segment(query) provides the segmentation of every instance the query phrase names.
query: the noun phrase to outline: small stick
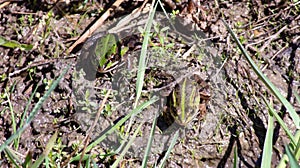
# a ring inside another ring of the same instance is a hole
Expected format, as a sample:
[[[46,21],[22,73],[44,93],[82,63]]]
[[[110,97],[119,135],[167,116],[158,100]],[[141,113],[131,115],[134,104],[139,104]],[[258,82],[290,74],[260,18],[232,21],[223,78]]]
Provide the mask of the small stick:
[[[8,2],[4,2],[0,4],[0,9],[1,9],[10,4],[10,1],[6,1]]]
[[[27,66],[21,69],[15,71],[11,73],[9,73],[8,77],[11,77],[21,73],[24,71],[26,71],[31,68],[41,66],[48,64],[50,64],[56,62],[60,59],[62,58],[55,58],[55,59],[46,60],[38,61],[34,62]],[[68,57],[62,59],[69,59],[76,58],[75,56],[72,56]],[[0,74],[3,73],[5,72],[0,72]]]
[[[287,28],[287,25],[286,25],[283,27],[277,32],[269,37],[268,41],[264,43],[264,45],[260,48],[260,52],[264,52],[263,51],[266,47],[270,45],[270,43],[278,37],[281,33],[282,32]]]
[[[74,48],[79,44],[83,42],[90,36],[91,36],[94,31],[98,29],[109,16],[111,12],[112,11],[120,5],[124,0],[118,0],[101,16],[83,35],[77,40],[76,41],[76,42],[71,45],[67,51],[67,53],[71,53]]]
[[[80,157],[79,164],[78,162],[78,166],[79,168],[82,161],[84,155],[86,151],[86,148],[89,142],[92,132],[94,129],[100,117],[102,111],[107,101],[108,97],[110,94],[111,90],[109,89],[104,98],[97,112],[96,117],[94,121],[88,130],[87,133],[86,137],[84,139],[84,148]]]

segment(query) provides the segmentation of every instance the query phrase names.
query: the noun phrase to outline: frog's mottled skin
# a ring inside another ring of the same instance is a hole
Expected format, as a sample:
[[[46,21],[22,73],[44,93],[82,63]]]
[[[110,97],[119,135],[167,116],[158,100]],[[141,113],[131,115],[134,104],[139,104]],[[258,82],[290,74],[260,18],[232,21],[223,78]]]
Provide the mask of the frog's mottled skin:
[[[169,126],[175,122],[180,125],[186,126],[191,120],[197,117],[201,119],[203,118],[206,112],[206,105],[210,98],[209,86],[198,74],[194,74],[185,78],[180,82],[178,83],[170,94],[167,99],[167,107],[162,115],[166,122]]]

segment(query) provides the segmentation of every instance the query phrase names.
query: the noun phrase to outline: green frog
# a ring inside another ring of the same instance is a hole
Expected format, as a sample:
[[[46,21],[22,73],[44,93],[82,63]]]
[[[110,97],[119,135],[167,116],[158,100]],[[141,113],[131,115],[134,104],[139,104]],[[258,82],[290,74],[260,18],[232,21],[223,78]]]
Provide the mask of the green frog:
[[[211,97],[210,90],[208,83],[201,78],[199,74],[193,74],[183,79],[178,83],[176,84],[174,88],[170,94],[167,98],[167,106],[162,113],[162,117],[167,125],[169,126],[175,123],[180,125],[184,127],[194,119],[198,117],[199,121],[203,119],[206,113],[206,107]]]

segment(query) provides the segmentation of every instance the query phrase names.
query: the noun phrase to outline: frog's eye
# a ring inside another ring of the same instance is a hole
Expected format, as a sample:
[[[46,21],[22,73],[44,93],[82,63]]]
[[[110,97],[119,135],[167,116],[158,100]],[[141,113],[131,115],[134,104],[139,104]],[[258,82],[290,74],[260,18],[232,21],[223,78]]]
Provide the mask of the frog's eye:
[[[205,89],[205,87],[202,87],[198,89],[198,91],[199,93],[204,91]]]
[[[204,81],[200,76],[199,74],[193,74],[193,79],[199,84],[203,82]]]

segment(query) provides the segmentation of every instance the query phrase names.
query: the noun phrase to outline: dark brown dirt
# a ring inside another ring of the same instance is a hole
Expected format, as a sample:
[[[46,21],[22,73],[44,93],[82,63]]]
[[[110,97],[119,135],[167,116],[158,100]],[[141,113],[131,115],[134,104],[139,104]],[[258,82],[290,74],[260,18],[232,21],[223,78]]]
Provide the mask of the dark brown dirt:
[[[172,9],[179,10],[179,16],[184,18],[188,22],[195,22],[205,34],[207,38],[211,39],[219,57],[224,64],[222,71],[225,77],[221,92],[225,93],[223,97],[219,97],[212,101],[205,120],[195,130],[191,130],[186,133],[188,138],[177,143],[167,163],[167,167],[233,167],[233,149],[237,149],[240,167],[260,167],[262,152],[267,126],[268,112],[261,97],[261,93],[274,101],[274,108],[281,111],[285,122],[291,130],[295,129],[289,116],[283,106],[273,97],[248,64],[227,31],[221,19],[225,20],[238,35],[243,44],[264,73],[279,89],[283,95],[288,99],[299,114],[300,106],[297,102],[293,93],[300,93],[300,3],[295,1],[244,1],[240,2],[230,1],[206,1],[196,2],[183,0],[179,2],[165,0],[164,4],[169,13]],[[50,83],[59,76],[67,64],[72,64],[71,68],[55,90],[45,102],[33,121],[21,135],[19,148],[14,150],[19,153],[19,157],[23,161],[29,152],[35,160],[42,153],[51,135],[58,131],[62,148],[65,153],[60,155],[64,162],[74,149],[72,145],[83,140],[86,134],[85,130],[74,117],[75,109],[72,97],[72,76],[81,45],[72,55],[65,52],[76,39],[112,4],[108,1],[92,2],[84,2],[72,1],[42,1],[38,3],[13,1],[9,3],[5,1],[0,2],[0,35],[7,39],[34,45],[33,49],[29,51],[0,47],[0,91],[1,95],[0,104],[0,145],[13,134],[11,112],[13,112],[18,127],[27,104],[29,104],[27,115],[47,89]],[[273,166],[277,165],[284,151],[284,145],[290,142],[281,128],[276,124],[274,139]],[[119,8],[115,9],[110,18],[111,19],[127,14],[142,5],[141,1],[125,1]],[[96,157],[95,161],[100,165],[108,167],[115,158],[111,157],[104,159]],[[141,161],[127,156],[123,164],[127,166],[137,166]],[[1,152],[1,167],[11,167],[11,163],[5,153]],[[31,102],[27,102],[35,89],[41,96],[35,95]],[[163,156],[153,156],[151,165]],[[107,149],[98,148],[95,153],[105,153]],[[223,108],[213,109],[215,104]],[[71,167],[76,167],[77,163],[72,163]]]

